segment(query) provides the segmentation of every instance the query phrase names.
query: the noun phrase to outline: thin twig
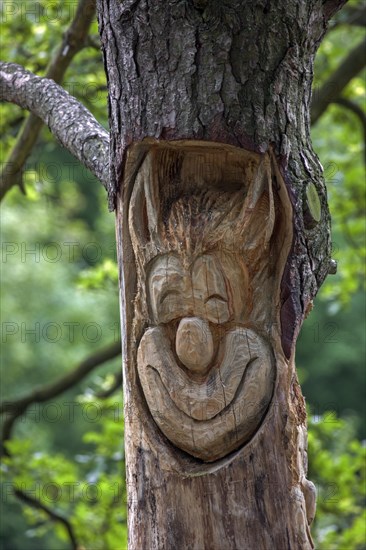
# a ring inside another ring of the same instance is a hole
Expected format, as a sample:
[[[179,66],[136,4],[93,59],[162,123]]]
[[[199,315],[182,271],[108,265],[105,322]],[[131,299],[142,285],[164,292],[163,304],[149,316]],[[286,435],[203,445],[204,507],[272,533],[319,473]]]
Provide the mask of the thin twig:
[[[333,102],[344,107],[356,115],[359,120],[360,120],[362,127],[364,139],[364,160],[366,164],[366,115],[362,108],[353,101],[347,98],[339,97]]]
[[[311,108],[311,123],[314,124],[324,112],[330,103],[334,102],[340,95],[349,82],[353,78],[363,69],[366,64],[365,49],[366,51],[366,40],[364,40],[354,48],[344,60],[337,69],[327,80],[318,91],[316,89],[313,93],[313,96]]]
[[[78,101],[60,86],[52,80],[39,77],[16,64],[0,62],[0,100],[10,101],[25,109],[29,110],[47,124],[52,133],[65,148],[98,178],[107,190],[109,185],[109,134],[96,120],[90,112]],[[0,192],[4,194],[8,188],[6,182],[13,181],[15,169],[18,161],[17,160],[15,168],[8,162],[3,166],[1,179],[4,186]]]
[[[109,388],[95,393],[95,397],[102,399],[105,399],[109,397],[116,391],[120,388],[122,391],[123,378],[122,374],[122,370],[120,369],[119,371],[114,374],[114,378],[113,382]]]
[[[10,439],[13,426],[15,422],[27,409],[32,404],[45,402],[59,395],[79,382],[94,369],[104,363],[118,356],[121,352],[121,342],[119,341],[93,355],[89,356],[70,372],[66,373],[63,377],[53,382],[51,382],[33,390],[23,397],[2,403],[0,407],[0,414],[5,413],[9,414],[4,423],[2,437],[2,444]],[[4,448],[3,454],[9,454]]]
[[[34,508],[41,510],[47,514],[50,520],[60,523],[64,526],[68,534],[70,541],[72,550],[78,550],[79,546],[74,532],[71,523],[63,516],[54,511],[48,507],[39,500],[29,495],[22,490],[14,488],[14,495],[20,500]]]
[[[95,0],[80,0],[74,18],[66,32],[64,33],[63,40],[58,50],[50,63],[46,72],[45,78],[51,79],[58,83],[62,82],[64,75],[74,56],[84,47],[88,32],[95,15]],[[0,201],[4,196],[14,185],[19,185],[24,193],[22,174],[25,163],[31,152],[36,142],[43,123],[35,114],[31,113],[24,123],[18,134],[17,140],[7,160],[0,176]]]

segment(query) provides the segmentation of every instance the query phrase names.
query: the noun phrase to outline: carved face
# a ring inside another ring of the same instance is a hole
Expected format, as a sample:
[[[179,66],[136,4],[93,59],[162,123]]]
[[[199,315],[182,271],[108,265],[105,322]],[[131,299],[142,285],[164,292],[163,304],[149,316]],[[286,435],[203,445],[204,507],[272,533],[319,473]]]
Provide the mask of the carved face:
[[[183,366],[193,373],[204,374],[213,361],[217,351],[210,325],[221,325],[233,319],[233,311],[230,286],[224,275],[219,259],[212,254],[205,254],[196,258],[186,269],[180,256],[171,253],[156,258],[152,263],[147,282],[152,318],[157,325],[170,323],[179,320],[174,343],[176,354]]]
[[[215,460],[236,448],[250,436],[260,421],[268,405],[273,390],[274,374],[273,363],[269,346],[253,331],[235,323],[238,312],[243,312],[243,283],[245,277],[239,266],[230,280],[221,261],[225,259],[225,255],[213,252],[198,255],[190,262],[184,262],[176,251],[155,258],[149,267],[147,279],[147,294],[153,321],[156,326],[147,330],[140,343],[138,355],[138,369],[147,402],[156,422],[168,438],[182,449],[204,460]],[[233,261],[231,257],[226,265],[232,265]]]
[[[219,178],[212,166],[226,162],[226,153],[209,154],[207,161],[202,153],[188,152],[186,159],[172,146],[155,156],[147,157],[136,177],[129,207],[129,228],[137,269],[137,284],[135,336],[139,342],[136,363],[142,390],[148,408],[155,423],[173,445],[192,456],[208,462],[217,460],[236,450],[253,437],[264,418],[272,398],[276,372],[274,357],[268,338],[272,305],[275,300],[270,264],[271,258],[271,240],[275,224],[275,203],[268,165],[264,162],[255,169],[250,157],[248,164],[240,151],[237,160],[231,158],[226,187],[219,182],[211,185],[209,179]],[[155,167],[164,166],[167,179]],[[247,188],[242,185],[242,176],[248,180]]]
[[[205,254],[195,259],[188,269],[184,267],[182,259],[178,255],[168,254],[158,257],[153,263],[148,280],[148,286],[150,297],[150,302],[154,320],[157,324],[168,322],[177,317],[190,315],[202,317],[215,324],[220,324],[229,321],[233,313],[228,285],[218,258],[211,254]]]

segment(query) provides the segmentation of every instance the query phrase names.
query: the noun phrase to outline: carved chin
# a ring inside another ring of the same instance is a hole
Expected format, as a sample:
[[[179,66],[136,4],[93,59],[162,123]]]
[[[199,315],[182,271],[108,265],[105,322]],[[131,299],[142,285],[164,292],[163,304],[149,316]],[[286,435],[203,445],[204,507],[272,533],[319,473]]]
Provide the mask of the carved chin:
[[[269,345],[254,331],[238,327],[228,332],[223,343],[224,348],[223,359],[219,367],[213,367],[203,381],[195,381],[179,367],[171,350],[171,344],[162,327],[154,327],[147,330],[141,340],[138,351],[138,372],[147,403],[155,422],[170,441],[182,450],[196,457],[209,462],[219,459],[237,449],[252,437],[261,423],[268,408],[273,392],[275,376],[274,360]]]

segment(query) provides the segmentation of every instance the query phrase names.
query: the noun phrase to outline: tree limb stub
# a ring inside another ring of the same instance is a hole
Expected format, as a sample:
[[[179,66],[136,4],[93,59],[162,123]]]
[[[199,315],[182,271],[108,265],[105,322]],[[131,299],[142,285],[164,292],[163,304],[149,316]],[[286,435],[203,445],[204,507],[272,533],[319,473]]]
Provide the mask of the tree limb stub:
[[[100,180],[104,187],[108,190],[109,182],[109,136],[107,131],[100,125],[89,111],[78,101],[52,80],[38,77],[15,63],[0,63],[0,100],[14,103],[22,108],[30,111],[42,120],[61,144]],[[0,198],[4,196],[9,187],[9,178],[15,178],[12,163],[8,163],[2,168]]]
[[[61,83],[65,73],[74,56],[86,45],[88,31],[95,14],[95,0],[80,0],[74,18],[69,27],[64,34],[62,42],[58,50],[55,55],[51,60],[46,72],[46,78],[52,79],[57,83]],[[31,113],[24,123],[19,133],[14,147],[10,153],[0,179],[0,201],[6,192],[15,185],[19,185],[23,192],[22,171],[26,161],[37,140],[40,131],[42,127],[42,122],[35,114]]]
[[[357,75],[365,66],[366,62],[365,63],[366,40],[364,40],[354,48],[344,60],[333,74],[332,74],[318,91],[313,91],[313,96],[311,108],[311,123],[314,124],[324,112],[330,103],[334,102],[340,95],[351,79]]]

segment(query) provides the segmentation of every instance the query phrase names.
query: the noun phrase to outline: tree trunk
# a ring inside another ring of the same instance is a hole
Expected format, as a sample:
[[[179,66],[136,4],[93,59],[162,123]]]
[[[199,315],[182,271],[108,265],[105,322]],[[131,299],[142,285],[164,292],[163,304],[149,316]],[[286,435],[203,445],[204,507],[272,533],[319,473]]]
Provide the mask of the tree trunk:
[[[294,367],[295,342],[300,326],[330,266],[329,215],[321,167],[310,145],[309,110],[314,56],[330,17],[343,2],[290,0],[250,2],[205,0],[136,1],[99,0],[99,22],[108,79],[111,137],[112,204],[116,206],[121,290],[129,541],[130,549],[190,548],[199,550],[313,548],[309,526],[315,512],[315,487],[306,478],[306,410]]]

